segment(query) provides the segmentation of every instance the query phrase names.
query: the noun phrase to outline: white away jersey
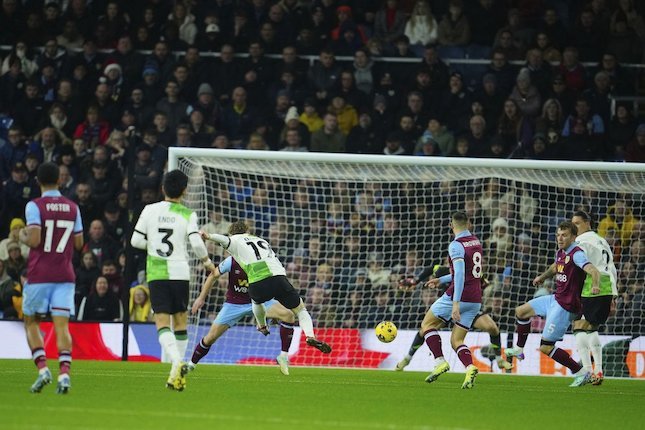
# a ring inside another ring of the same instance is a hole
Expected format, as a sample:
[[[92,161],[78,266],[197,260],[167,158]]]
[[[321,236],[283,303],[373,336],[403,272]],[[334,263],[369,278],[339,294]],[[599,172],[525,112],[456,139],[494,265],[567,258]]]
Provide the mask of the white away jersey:
[[[247,234],[237,234],[229,237],[230,242],[227,248],[226,243],[224,246],[247,274],[249,283],[254,283],[273,276],[282,275],[286,275],[286,271],[270,246],[268,242],[259,237]]]
[[[606,240],[595,232],[590,230],[577,236],[576,240],[587,256],[588,260],[596,267],[601,274],[601,281],[600,285],[601,289],[600,295],[612,295],[617,296],[617,270],[614,264],[613,258],[614,258],[612,250]],[[588,275],[584,285],[582,295],[584,297],[590,296],[590,275]]]
[[[135,232],[143,235],[147,240],[147,254],[146,273],[148,282],[158,280],[190,280],[190,274],[187,249],[186,245],[189,235],[198,234],[197,217],[195,213],[181,204],[166,201],[147,205],[143,210],[135,227]]]

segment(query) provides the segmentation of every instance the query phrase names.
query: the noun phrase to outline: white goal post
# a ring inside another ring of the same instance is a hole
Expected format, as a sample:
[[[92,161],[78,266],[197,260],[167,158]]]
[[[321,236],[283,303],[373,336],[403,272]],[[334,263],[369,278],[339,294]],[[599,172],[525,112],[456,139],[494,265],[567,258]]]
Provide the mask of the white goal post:
[[[484,270],[487,281],[483,307],[501,327],[503,347],[514,330],[514,307],[529,299],[550,292],[551,284],[535,289],[530,281],[550,264],[555,252],[555,227],[578,209],[590,212],[600,233],[606,237],[614,249],[620,279],[616,310],[600,330],[607,352],[606,366],[615,366],[614,376],[637,376],[631,352],[642,351],[645,358],[643,286],[645,251],[645,164],[426,157],[178,148],[169,148],[168,170],[180,169],[190,177],[185,204],[196,211],[201,227],[222,233],[232,220],[245,219],[258,235],[268,240],[287,270],[290,281],[298,289],[312,315],[320,336],[335,348],[329,357],[306,348],[297,329],[289,352],[292,364],[300,365],[391,368],[405,354],[428,306],[437,298],[437,291],[419,288],[409,293],[397,289],[398,279],[417,275],[427,266],[445,265],[450,233],[447,220],[454,210],[465,210],[484,245]],[[255,331],[252,318],[245,318],[218,341],[203,362],[271,364],[281,347],[277,328],[266,338]],[[544,362],[538,351],[541,322],[536,317],[527,348],[532,350],[516,371],[529,374],[561,374],[564,370]],[[224,300],[226,282],[222,280],[198,318],[191,319],[189,353],[202,336]],[[489,334],[474,332],[467,336],[478,365],[499,372],[490,359]],[[399,337],[390,344],[381,344],[373,334],[373,327],[382,320],[392,320],[399,328]],[[428,370],[433,366],[426,346],[421,347],[407,369]],[[194,264],[191,301],[197,296],[204,274]],[[445,336],[444,351],[454,371],[462,370]],[[570,334],[562,341],[565,348],[576,351]],[[210,248],[216,261],[222,258],[221,250]]]

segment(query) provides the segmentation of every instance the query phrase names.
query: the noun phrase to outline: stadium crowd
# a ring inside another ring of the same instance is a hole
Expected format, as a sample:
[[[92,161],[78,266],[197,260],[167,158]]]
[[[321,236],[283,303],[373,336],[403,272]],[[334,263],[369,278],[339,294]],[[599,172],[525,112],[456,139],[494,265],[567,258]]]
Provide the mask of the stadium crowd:
[[[123,303],[126,232],[129,228],[127,189],[135,189],[134,222],[144,205],[161,199],[160,184],[170,146],[399,155],[621,161],[645,162],[645,127],[636,96],[645,87],[645,4],[633,1],[369,0],[261,0],[34,1],[2,0],[0,15],[0,165],[1,184],[0,243],[0,296],[4,318],[20,318],[20,293],[28,249],[17,241],[26,202],[37,196],[36,169],[45,160],[60,164],[63,194],[80,204],[87,243],[78,257],[76,299],[78,320],[120,321],[128,311],[132,321],[150,321],[149,293],[141,275],[130,291],[130,303]],[[610,333],[642,331],[645,302],[645,217],[641,197],[534,187],[492,179],[480,182],[347,187],[340,183],[325,189],[308,182],[293,184],[253,180],[220,187],[207,229],[223,234],[232,219],[244,218],[277,249],[319,326],[369,327],[396,314],[402,328],[415,328],[438,292],[424,289],[405,294],[396,287],[399,278],[416,275],[428,264],[441,264],[448,240],[443,223],[452,209],[466,209],[486,247],[490,267],[485,306],[505,331],[512,329],[512,308],[538,293],[528,282],[544,267],[554,225],[580,207],[592,213],[599,222],[599,232],[613,244],[621,280],[615,314],[604,329]],[[402,236],[418,244],[413,248],[397,246]],[[133,157],[134,183],[128,183],[127,167]],[[441,214],[429,212],[431,202],[442,202]],[[448,63],[452,59],[487,60],[473,63]],[[212,317],[221,294],[208,305]]]

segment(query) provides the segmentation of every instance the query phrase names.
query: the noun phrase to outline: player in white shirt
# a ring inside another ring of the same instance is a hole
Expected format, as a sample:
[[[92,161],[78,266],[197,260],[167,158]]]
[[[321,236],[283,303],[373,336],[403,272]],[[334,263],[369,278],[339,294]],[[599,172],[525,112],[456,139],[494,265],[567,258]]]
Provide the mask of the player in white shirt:
[[[165,196],[165,201],[147,205],[143,210],[137,222],[131,240],[132,247],[147,250],[146,275],[159,341],[166,356],[170,358],[172,365],[169,377],[166,384],[168,388],[180,391],[184,389],[188,367],[183,361],[187,345],[187,313],[189,298],[190,269],[186,244],[187,238],[194,252],[201,261],[208,272],[215,272],[215,267],[209,257],[204,243],[199,233],[196,214],[181,203],[188,181],[187,175],[178,170],[174,170],[164,175],[162,188]],[[170,328],[172,316],[173,333]]]
[[[605,323],[609,315],[613,299],[618,295],[617,286],[617,272],[614,262],[614,256],[611,248],[605,239],[592,230],[591,217],[585,211],[576,211],[572,217],[572,223],[578,228],[578,234],[576,238],[579,247],[582,248],[591,264],[598,268],[601,275],[600,287],[596,289],[591,287],[591,281],[588,275],[584,283],[581,298],[583,309],[582,314],[573,322],[573,328],[577,349],[586,371],[592,372],[591,356],[593,356],[595,367],[592,379],[592,385],[600,385],[603,380],[602,364],[603,366],[602,347],[598,333],[599,326]]]
[[[302,330],[305,334],[307,345],[312,346],[324,353],[331,353],[331,347],[326,343],[315,338],[312,319],[298,293],[288,280],[286,276],[286,271],[266,240],[248,233],[248,227],[243,221],[238,221],[229,226],[228,235],[212,234],[200,231],[203,239],[216,242],[229,252],[247,275],[249,284],[248,291],[252,301],[252,309],[258,325],[258,329],[265,335],[269,334],[266,321],[266,310],[263,303],[275,298],[279,302],[286,308],[291,310],[298,319]]]

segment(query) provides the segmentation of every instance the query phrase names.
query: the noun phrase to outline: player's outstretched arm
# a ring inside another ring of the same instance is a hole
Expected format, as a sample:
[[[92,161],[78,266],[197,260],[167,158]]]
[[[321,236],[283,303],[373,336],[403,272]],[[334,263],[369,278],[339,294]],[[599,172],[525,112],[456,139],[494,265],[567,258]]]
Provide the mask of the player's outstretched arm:
[[[207,298],[214,283],[221,275],[218,268],[216,266],[215,270],[210,273],[203,285],[200,293],[198,297],[193,304],[191,310],[192,314],[196,314],[204,305]]]
[[[215,242],[222,246],[224,249],[228,249],[231,242],[230,237],[216,233],[210,234],[200,229],[199,233],[204,241],[210,240]]]
[[[545,272],[537,276],[533,281],[533,285],[536,286],[540,285],[547,279],[549,279],[556,275],[556,266],[554,262]]]

